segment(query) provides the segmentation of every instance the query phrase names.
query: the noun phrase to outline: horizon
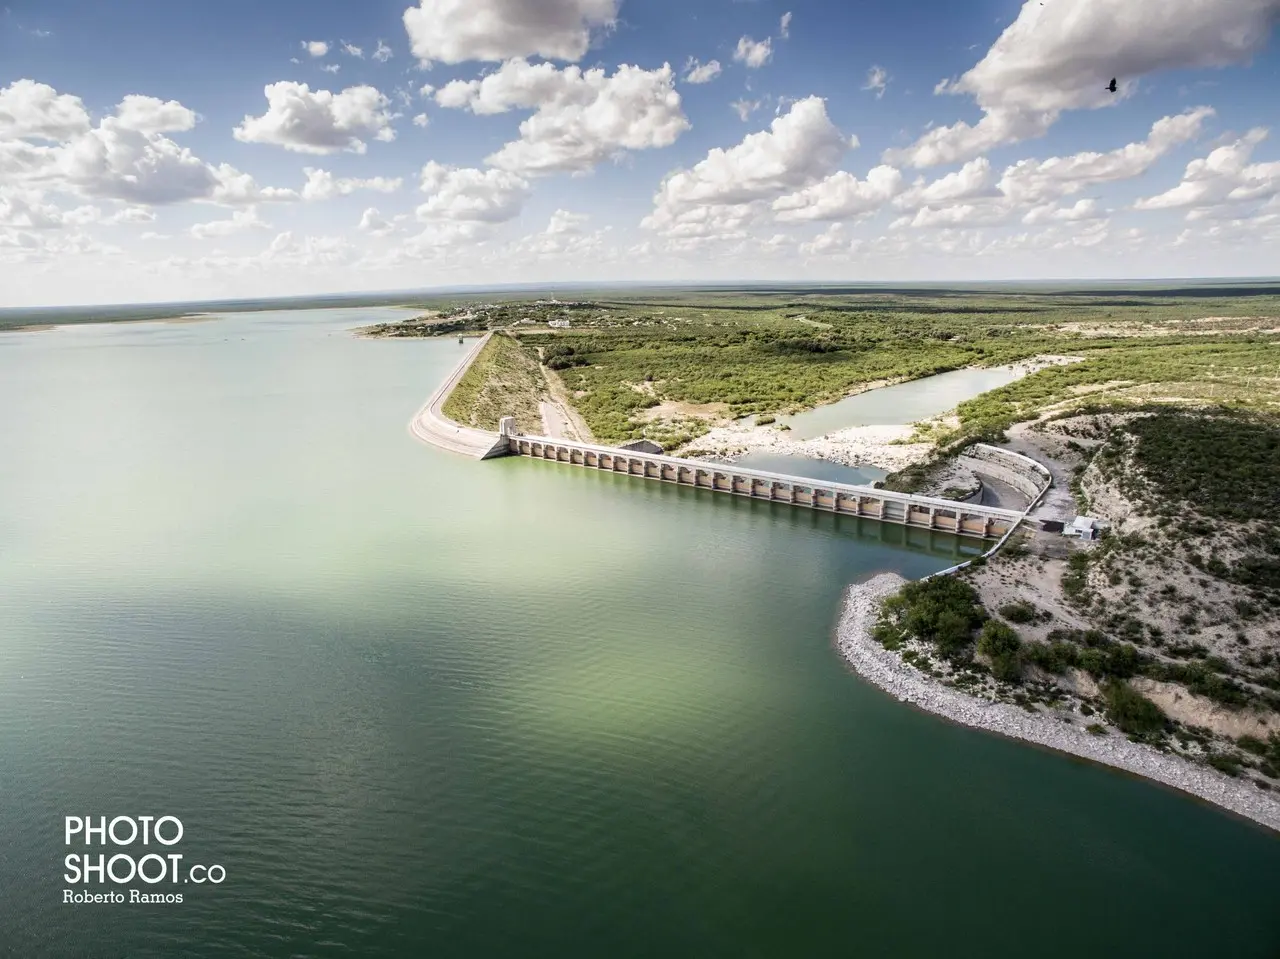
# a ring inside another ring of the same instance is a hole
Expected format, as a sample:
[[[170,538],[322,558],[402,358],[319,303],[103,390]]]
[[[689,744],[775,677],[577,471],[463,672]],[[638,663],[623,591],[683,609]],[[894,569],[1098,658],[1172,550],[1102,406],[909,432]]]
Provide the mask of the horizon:
[[[794,290],[831,290],[835,292],[900,293],[914,290],[960,292],[985,290],[1023,292],[1028,288],[1050,287],[1053,291],[1074,293],[1170,291],[1190,293],[1206,287],[1280,287],[1280,275],[1242,276],[1129,277],[1125,278],[1086,277],[1067,280],[1048,278],[1009,280],[937,281],[853,280],[807,281],[767,280],[737,281],[548,281],[515,284],[473,285],[290,294],[274,296],[72,303],[62,303],[34,306],[0,307],[0,318],[39,314],[72,313],[94,309],[117,311],[187,307],[222,307],[224,312],[252,312],[258,309],[231,310],[227,308],[243,304],[269,304],[299,304],[296,309],[350,308],[395,305],[399,303],[372,303],[368,301],[459,296],[553,292],[558,289],[608,292],[613,290],[750,291],[785,293]],[[332,300],[355,300],[347,306],[317,307],[310,304]]]
[[[1271,137],[1280,54],[1272,40],[1280,0],[1138,0],[1119,6],[1079,0],[979,0],[962,8],[935,0],[859,11],[827,0],[679,3],[674,0],[548,0],[535,16],[511,17],[511,0],[405,0],[371,9],[230,0],[216,11],[131,0],[129,17],[83,0],[52,0],[35,10],[5,8],[0,21],[0,276],[11,308],[291,297],[347,293],[553,283],[732,284],[739,275],[774,275],[779,283],[1063,282],[1275,274],[1280,236],[1280,153]]]

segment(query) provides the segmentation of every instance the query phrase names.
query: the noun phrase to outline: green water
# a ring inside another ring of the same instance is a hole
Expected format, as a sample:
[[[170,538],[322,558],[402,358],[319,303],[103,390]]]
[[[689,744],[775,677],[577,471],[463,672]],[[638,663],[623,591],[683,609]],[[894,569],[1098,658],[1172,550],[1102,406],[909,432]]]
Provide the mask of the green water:
[[[522,459],[475,463],[420,447],[405,423],[458,356],[457,342],[361,341],[343,331],[377,316],[364,310],[237,316],[206,324],[93,327],[0,337],[0,955],[20,957],[575,956],[1274,956],[1280,945],[1280,839],[1167,790],[1070,759],[952,726],[893,702],[844,671],[830,644],[843,584],[883,568],[915,576],[953,563],[959,544],[943,536]],[[168,815],[182,819],[185,862],[224,865],[221,886],[182,886],[183,904],[63,905],[64,815]]]

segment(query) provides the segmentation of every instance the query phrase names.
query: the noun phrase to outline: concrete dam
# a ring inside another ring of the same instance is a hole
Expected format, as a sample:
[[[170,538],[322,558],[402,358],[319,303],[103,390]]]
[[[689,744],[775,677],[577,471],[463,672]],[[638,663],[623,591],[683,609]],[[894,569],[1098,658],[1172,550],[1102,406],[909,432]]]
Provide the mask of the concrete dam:
[[[660,453],[518,434],[513,417],[502,419],[499,434],[458,425],[442,413],[445,399],[493,334],[485,334],[470,348],[411,421],[410,430],[417,439],[434,446],[483,459],[507,456],[524,456],[666,483],[884,522],[984,539],[1002,537],[1016,527],[1024,514],[1012,510],[895,492],[868,486],[836,483],[664,455]]]
[[[1016,525],[1023,515],[1015,511],[889,491],[868,486],[835,483],[657,454],[546,437],[517,434],[514,419],[504,418],[496,444],[483,455],[520,455],[673,484],[806,508],[980,538],[1001,537]]]

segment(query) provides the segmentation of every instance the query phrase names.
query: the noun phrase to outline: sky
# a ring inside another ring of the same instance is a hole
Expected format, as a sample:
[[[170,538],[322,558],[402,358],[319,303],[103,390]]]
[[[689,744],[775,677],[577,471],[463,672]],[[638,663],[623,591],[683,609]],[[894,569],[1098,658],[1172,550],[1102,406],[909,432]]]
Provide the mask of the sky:
[[[0,11],[0,307],[182,300],[530,283],[633,281],[940,281],[1280,276],[1280,57],[1275,40],[1280,0],[524,0],[222,0],[217,4],[145,0],[13,0]]]

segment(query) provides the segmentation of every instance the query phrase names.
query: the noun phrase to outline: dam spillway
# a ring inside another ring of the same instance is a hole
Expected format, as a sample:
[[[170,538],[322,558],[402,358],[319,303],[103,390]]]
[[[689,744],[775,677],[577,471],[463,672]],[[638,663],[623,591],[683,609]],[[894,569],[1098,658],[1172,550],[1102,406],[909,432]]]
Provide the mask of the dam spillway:
[[[506,454],[528,457],[749,498],[979,538],[1002,537],[1023,518],[1017,511],[890,491],[874,487],[829,482],[726,465],[548,437],[524,435],[515,432],[514,419],[503,419],[495,451],[505,449]]]

